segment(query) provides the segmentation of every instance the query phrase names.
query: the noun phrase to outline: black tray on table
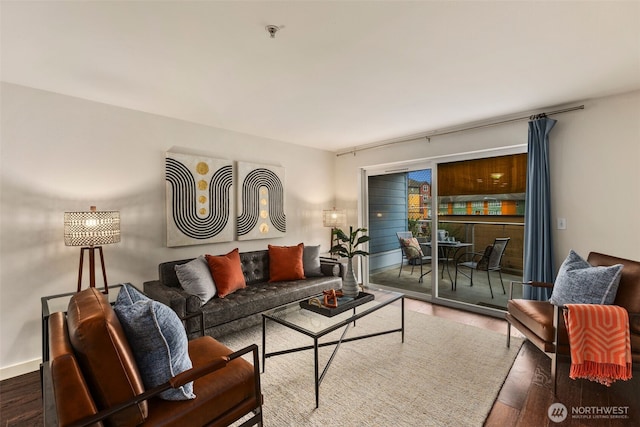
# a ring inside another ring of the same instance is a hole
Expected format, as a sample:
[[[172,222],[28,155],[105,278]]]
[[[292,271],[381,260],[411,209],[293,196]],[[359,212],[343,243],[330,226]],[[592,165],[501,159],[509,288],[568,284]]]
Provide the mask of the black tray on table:
[[[338,307],[332,308],[323,306],[321,307],[309,303],[309,300],[304,300],[299,303],[302,308],[315,312],[328,317],[332,317],[345,311],[370,301],[374,300],[374,295],[366,292],[359,292],[358,296],[347,301],[341,302],[339,297],[338,300]],[[323,300],[323,295],[316,297],[322,302]]]

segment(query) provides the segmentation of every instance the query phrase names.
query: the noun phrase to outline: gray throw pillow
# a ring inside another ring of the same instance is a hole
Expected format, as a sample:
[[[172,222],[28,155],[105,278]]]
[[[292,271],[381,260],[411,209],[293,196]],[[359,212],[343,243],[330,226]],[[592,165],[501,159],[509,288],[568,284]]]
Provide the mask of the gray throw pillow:
[[[561,307],[567,304],[603,304],[610,305],[614,303],[621,276],[623,265],[619,264],[611,266],[592,266],[572,250],[561,266],[555,281],[550,303]]]
[[[316,246],[304,246],[303,251],[303,261],[304,277],[319,277],[324,275],[321,270],[320,255],[320,245]]]
[[[204,255],[203,255],[185,264],[177,265],[175,267],[176,274],[183,289],[190,294],[198,297],[201,301],[201,305],[203,305],[216,295],[217,290],[207,261]]]
[[[146,390],[163,384],[176,375],[192,368],[192,364],[188,352],[188,342],[184,326],[174,311],[167,306],[151,299],[137,301],[133,304],[123,303],[114,305],[114,309],[122,326],[133,353]],[[192,381],[183,386],[162,392],[159,397],[166,400],[186,400],[195,398]]]

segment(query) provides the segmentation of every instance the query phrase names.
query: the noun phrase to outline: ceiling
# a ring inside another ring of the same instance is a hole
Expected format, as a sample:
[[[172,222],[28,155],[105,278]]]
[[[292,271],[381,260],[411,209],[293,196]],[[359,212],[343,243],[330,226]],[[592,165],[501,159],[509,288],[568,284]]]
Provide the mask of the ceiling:
[[[502,116],[576,102],[591,98],[640,89],[640,2],[416,1],[281,1],[65,2],[1,1],[1,77],[3,81],[273,139],[335,151]],[[274,39],[269,37],[266,25],[281,26]]]

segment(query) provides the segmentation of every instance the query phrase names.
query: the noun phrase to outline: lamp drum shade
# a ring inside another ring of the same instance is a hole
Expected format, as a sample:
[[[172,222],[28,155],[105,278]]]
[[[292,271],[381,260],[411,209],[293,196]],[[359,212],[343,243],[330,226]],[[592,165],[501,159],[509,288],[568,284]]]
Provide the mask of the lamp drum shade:
[[[90,246],[110,244],[120,242],[120,215],[119,211],[100,211],[92,210],[81,212],[65,212],[64,217],[64,240],[66,246]]]
[[[346,225],[346,210],[342,209],[335,209],[330,210],[323,210],[323,226],[326,227],[337,228],[342,227]]]

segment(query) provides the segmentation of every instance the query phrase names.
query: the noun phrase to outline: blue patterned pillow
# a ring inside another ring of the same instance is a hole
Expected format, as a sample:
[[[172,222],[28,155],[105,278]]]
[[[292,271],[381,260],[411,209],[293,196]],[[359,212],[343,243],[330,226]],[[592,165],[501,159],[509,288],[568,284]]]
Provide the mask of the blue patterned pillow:
[[[115,305],[131,305],[138,301],[150,300],[149,298],[132,285],[129,283],[124,283],[120,289],[116,300]]]
[[[114,309],[119,319],[135,358],[144,384],[147,389],[163,384],[174,376],[193,367],[188,352],[188,341],[184,327],[176,313],[166,305],[150,299],[142,299],[130,304],[123,298],[124,302],[116,302]],[[166,400],[186,400],[195,398],[193,391],[193,381],[181,387],[162,392],[159,396]]]
[[[567,304],[603,304],[610,305],[614,303],[621,276],[623,265],[619,264],[611,266],[592,266],[572,250],[561,266],[555,281],[550,303],[561,307]]]

